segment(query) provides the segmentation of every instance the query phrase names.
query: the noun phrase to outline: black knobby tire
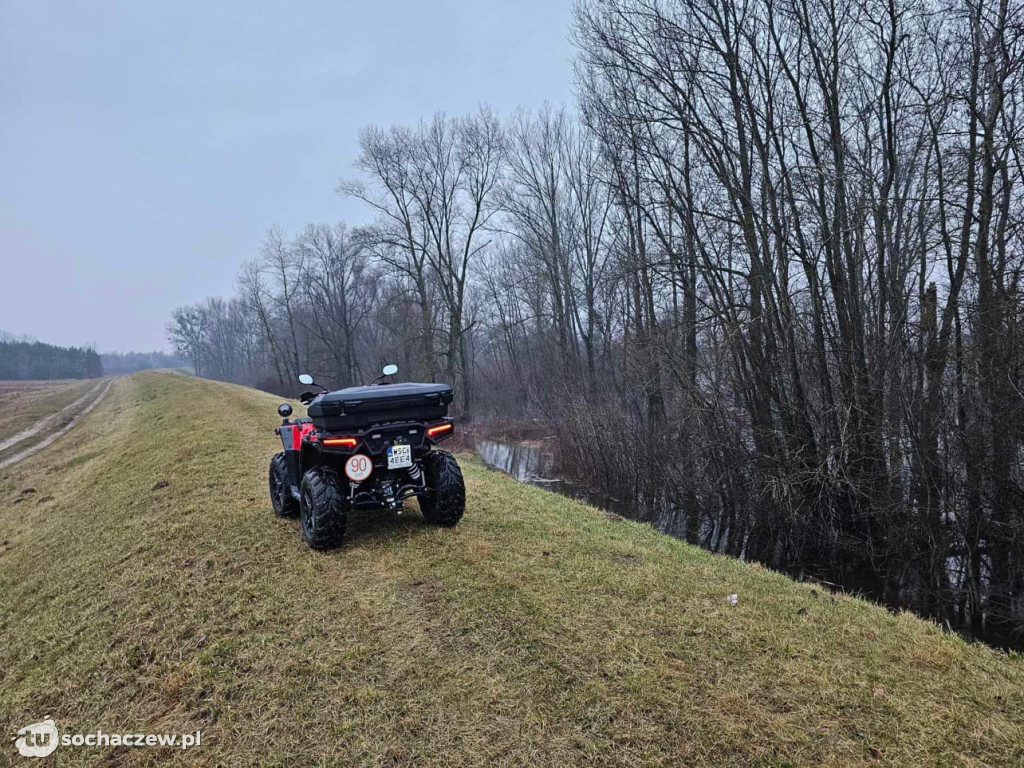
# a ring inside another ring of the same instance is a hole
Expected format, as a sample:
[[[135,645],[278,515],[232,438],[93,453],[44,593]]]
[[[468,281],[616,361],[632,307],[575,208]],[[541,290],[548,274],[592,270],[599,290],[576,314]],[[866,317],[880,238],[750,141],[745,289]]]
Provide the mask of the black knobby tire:
[[[429,523],[444,526],[455,526],[464,515],[465,505],[465,487],[462,473],[454,456],[446,451],[432,450],[423,457],[423,466],[428,493],[422,497],[420,504],[424,519]]]
[[[340,490],[336,471],[327,467],[314,467],[304,474],[300,489],[301,501],[300,505],[303,536],[308,545],[313,549],[319,550],[328,549],[339,545],[343,538],[347,523],[347,512],[345,500]]]
[[[291,493],[289,476],[285,454],[282,452],[275,455],[270,462],[269,473],[269,488],[274,514],[279,517],[286,518],[294,517],[298,513],[299,505]]]

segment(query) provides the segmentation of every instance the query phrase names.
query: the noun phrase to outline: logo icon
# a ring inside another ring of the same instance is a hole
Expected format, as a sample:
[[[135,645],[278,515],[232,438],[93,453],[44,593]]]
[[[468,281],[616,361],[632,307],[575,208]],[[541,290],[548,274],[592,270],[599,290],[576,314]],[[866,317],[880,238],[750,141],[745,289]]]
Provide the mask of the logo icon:
[[[44,721],[25,726],[18,731],[15,744],[22,756],[29,757],[45,757],[52,753],[58,745],[58,732],[54,720],[48,717]]]

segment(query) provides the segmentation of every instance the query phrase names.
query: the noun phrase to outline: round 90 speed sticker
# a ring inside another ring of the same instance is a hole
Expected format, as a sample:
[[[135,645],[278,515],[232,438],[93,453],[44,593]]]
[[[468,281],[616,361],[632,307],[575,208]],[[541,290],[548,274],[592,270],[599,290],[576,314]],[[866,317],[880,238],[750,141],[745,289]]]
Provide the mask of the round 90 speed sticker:
[[[367,456],[363,454],[355,454],[348,459],[345,466],[345,472],[348,478],[355,482],[360,482],[366,479],[371,474],[373,467],[371,459]]]

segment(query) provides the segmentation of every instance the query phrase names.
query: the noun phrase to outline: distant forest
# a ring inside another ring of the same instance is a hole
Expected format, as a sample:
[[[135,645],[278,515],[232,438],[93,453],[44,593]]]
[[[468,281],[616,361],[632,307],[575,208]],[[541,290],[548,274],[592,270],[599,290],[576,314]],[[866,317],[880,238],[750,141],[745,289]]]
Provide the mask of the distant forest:
[[[142,353],[138,352],[128,352],[122,353],[114,352],[100,354],[103,369],[106,374],[128,374],[145,370],[182,367],[186,364],[178,356],[157,352]]]
[[[104,371],[100,356],[95,350],[89,348],[61,347],[34,341],[0,341],[0,380],[35,380],[92,378],[102,376]]]

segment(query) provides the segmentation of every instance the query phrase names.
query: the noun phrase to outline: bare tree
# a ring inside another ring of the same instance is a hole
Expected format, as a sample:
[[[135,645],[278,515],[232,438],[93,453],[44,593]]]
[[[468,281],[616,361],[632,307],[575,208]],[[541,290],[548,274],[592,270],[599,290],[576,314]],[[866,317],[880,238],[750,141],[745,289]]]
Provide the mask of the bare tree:
[[[483,110],[475,116],[453,119],[440,115],[413,130],[395,127],[387,132],[372,128],[362,133],[359,167],[371,176],[376,194],[358,182],[343,182],[338,190],[368,202],[383,217],[380,225],[363,233],[370,246],[413,283],[420,300],[427,343],[431,338],[433,312],[429,301],[427,267],[445,315],[445,375],[450,382],[461,376],[461,396],[464,413],[470,413],[472,400],[472,380],[466,352],[464,316],[470,263],[487,246],[486,231],[494,213],[493,198],[502,167],[503,135],[500,124],[490,112]]]

